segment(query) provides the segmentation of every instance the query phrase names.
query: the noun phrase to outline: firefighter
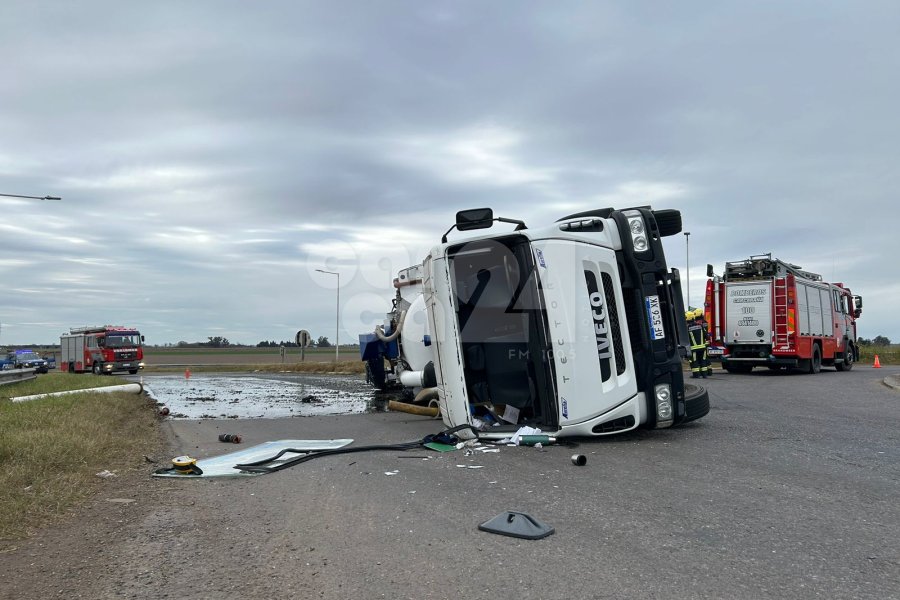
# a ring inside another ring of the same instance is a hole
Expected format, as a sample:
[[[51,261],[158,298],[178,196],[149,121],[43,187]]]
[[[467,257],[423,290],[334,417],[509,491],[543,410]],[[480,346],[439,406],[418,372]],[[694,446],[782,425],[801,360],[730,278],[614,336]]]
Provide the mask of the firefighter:
[[[691,346],[690,366],[692,378],[709,377],[712,373],[711,364],[708,357],[707,340],[708,334],[707,325],[704,318],[702,309],[688,310],[685,314]]]

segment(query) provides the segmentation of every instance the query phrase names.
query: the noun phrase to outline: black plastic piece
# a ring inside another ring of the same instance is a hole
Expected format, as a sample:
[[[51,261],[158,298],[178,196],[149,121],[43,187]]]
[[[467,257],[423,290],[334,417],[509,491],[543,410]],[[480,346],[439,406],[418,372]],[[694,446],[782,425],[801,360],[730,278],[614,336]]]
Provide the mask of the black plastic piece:
[[[423,370],[423,386],[427,388],[433,387],[437,386],[437,382],[434,364],[433,365],[433,361],[429,361],[426,365]]]
[[[533,540],[541,539],[555,533],[555,529],[527,514],[513,511],[507,511],[479,525],[478,529],[484,531],[517,538]]]
[[[616,210],[612,208],[602,208],[600,209],[595,209],[572,214],[568,215],[557,220],[556,223],[570,219],[595,217],[604,219],[609,217]]]

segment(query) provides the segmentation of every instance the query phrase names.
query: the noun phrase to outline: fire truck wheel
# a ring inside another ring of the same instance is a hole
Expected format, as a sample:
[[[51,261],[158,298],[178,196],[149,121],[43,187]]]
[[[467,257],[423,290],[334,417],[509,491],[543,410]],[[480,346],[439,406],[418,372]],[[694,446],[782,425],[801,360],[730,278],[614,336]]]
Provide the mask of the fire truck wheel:
[[[855,351],[853,347],[849,344],[845,346],[846,350],[845,349],[844,357],[842,361],[836,361],[835,364],[837,371],[848,371],[852,369],[854,362],[855,355]]]
[[[99,362],[95,361],[93,364],[92,369],[92,373],[95,375],[101,375],[101,366]]]
[[[821,352],[819,346],[815,344],[813,344],[812,356],[809,362],[809,367],[808,374],[814,374],[819,373],[821,369]]]

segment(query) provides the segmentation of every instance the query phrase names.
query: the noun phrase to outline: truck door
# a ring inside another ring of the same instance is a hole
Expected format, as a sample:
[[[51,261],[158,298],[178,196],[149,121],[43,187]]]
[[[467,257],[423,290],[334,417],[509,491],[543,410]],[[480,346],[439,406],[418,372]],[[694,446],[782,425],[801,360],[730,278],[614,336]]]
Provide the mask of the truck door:
[[[772,281],[768,280],[747,282],[731,282],[726,285],[725,311],[726,313],[725,324],[726,329],[723,336],[727,344],[748,344],[771,343],[773,335],[772,300]]]
[[[849,307],[849,296],[843,294],[837,289],[832,289],[833,303],[834,309],[833,313],[834,335],[837,345],[838,350],[843,350],[844,339],[853,339],[850,328]]]

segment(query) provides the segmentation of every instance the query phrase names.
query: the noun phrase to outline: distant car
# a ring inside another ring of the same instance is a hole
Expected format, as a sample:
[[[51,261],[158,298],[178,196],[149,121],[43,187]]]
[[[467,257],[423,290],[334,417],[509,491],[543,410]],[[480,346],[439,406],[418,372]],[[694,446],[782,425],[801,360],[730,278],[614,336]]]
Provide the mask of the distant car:
[[[46,360],[42,358],[36,353],[30,350],[18,350],[9,353],[8,358],[14,368],[22,369],[25,368],[34,368],[36,373],[47,373],[49,368]]]

